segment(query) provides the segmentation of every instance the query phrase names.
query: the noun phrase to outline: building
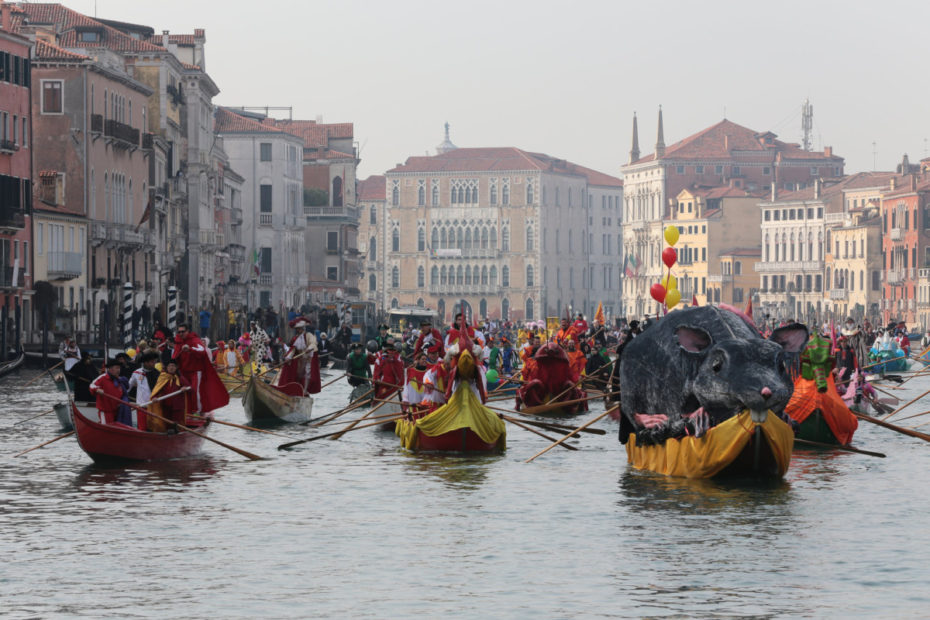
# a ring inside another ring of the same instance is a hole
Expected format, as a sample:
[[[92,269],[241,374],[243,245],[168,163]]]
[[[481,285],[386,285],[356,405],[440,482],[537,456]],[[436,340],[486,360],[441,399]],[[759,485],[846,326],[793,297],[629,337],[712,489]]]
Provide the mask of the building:
[[[32,83],[31,44],[29,40],[17,34],[13,24],[11,4],[1,3],[0,11],[0,320],[0,357],[5,360],[9,349],[19,343],[24,330],[30,336],[35,325],[32,319],[34,270],[30,245],[33,237],[33,182],[31,132],[32,111],[31,106]]]
[[[683,189],[676,197],[666,224],[677,226],[680,235],[675,247],[679,260],[671,270],[677,279],[683,305],[694,301],[701,305],[712,303],[733,303],[733,299],[741,299],[744,290],[740,276],[753,278],[750,274],[743,276],[742,269],[746,252],[758,253],[760,216],[757,206],[759,196],[740,188],[725,186],[721,187],[695,187]],[[725,252],[738,252],[738,257],[729,254],[724,261]],[[728,264],[737,271],[728,271]],[[755,290],[755,282],[749,286]]]
[[[758,294],[758,277],[755,273],[755,268],[761,258],[761,250],[757,247],[727,249],[719,252],[719,273],[709,275],[709,281],[713,283],[714,303],[725,303],[739,308],[743,307]]]
[[[620,210],[623,188],[621,180],[551,156],[508,147],[500,148],[450,148],[438,155],[413,157],[385,174],[386,213],[378,225],[379,233],[368,238],[385,239],[382,304],[392,307],[414,305],[436,308],[442,320],[448,321],[463,302],[467,313],[491,319],[530,320],[561,314],[565,309],[592,314],[599,300],[604,302],[605,310],[619,307]]]
[[[379,222],[384,222],[386,210],[386,181],[384,175],[373,175],[359,182],[358,186],[359,220],[359,250],[361,255],[364,275],[359,279],[360,299],[367,302],[374,302],[378,308],[384,309],[385,287],[384,271],[386,240],[383,236],[387,227],[379,226]]]
[[[655,151],[647,156],[640,156],[637,120],[634,114],[632,146],[628,163],[621,168],[624,181],[623,241],[633,266],[624,282],[624,314],[635,318],[654,312],[657,306],[649,294],[649,287],[660,280],[663,268],[661,253],[664,248],[662,233],[671,203],[681,190],[694,185],[711,187],[732,186],[752,192],[770,192],[772,187],[791,190],[812,184],[816,179],[837,177],[843,175],[843,159],[834,155],[830,146],[822,152],[805,151],[799,145],[782,142],[771,132],[756,132],[726,119],[672,145],[665,146],[662,112],[660,108]]]
[[[219,106],[215,118],[215,132],[221,138],[230,167],[242,174],[241,197],[242,222],[240,236],[245,252],[247,270],[251,270],[246,282],[247,306],[279,309],[300,306],[307,301],[308,265],[305,250],[307,222],[302,199],[302,175],[300,154],[304,144],[299,137],[275,127],[273,123],[264,122],[265,116]]]
[[[887,190],[883,192],[881,202],[883,250],[883,303],[881,319],[883,323],[903,321],[912,326],[918,321],[917,301],[919,270],[930,267],[930,192],[930,176],[926,173],[910,173],[891,177]]]

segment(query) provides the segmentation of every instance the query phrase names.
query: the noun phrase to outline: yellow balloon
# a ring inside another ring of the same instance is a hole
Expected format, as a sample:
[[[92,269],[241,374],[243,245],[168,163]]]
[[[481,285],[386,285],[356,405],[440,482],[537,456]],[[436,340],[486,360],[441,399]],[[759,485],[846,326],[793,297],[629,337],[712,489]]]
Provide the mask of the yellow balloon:
[[[670,309],[674,308],[681,300],[681,293],[676,289],[674,288],[667,291],[665,300],[666,306]]]
[[[130,358],[130,359],[134,359],[135,358],[137,353],[136,349],[132,348],[130,348],[125,351],[126,353]]]
[[[679,238],[679,229],[675,226],[667,226],[664,231],[664,237],[670,246],[674,246]]]
[[[662,279],[660,282],[664,288],[668,291],[673,289],[677,289],[677,279],[674,275],[668,274],[662,277]]]
[[[155,366],[155,367],[159,372],[163,371],[163,365],[161,362],[157,362]]]

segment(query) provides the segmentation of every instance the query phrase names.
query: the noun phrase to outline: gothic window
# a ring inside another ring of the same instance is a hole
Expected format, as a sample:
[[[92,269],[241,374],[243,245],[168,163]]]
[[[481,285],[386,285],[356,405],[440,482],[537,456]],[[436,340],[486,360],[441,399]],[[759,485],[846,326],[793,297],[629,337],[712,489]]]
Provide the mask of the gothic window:
[[[465,234],[464,249],[471,249],[472,245],[472,233],[470,228],[465,230]]]
[[[334,207],[339,207],[343,206],[343,181],[341,177],[335,176],[332,182],[332,203]]]
[[[431,269],[431,275],[430,280],[431,286],[435,286],[439,284],[439,272],[438,268],[434,265]]]
[[[533,228],[530,224],[526,229],[526,251],[534,251],[534,243]]]
[[[481,232],[481,249],[488,249],[489,238],[488,229],[484,227]]]
[[[492,265],[489,271],[490,284],[493,288],[497,286],[497,278],[498,274],[497,271],[497,267]]]
[[[448,246],[447,235],[447,231],[445,228],[441,228],[441,236],[440,247],[445,250]]]
[[[463,249],[464,237],[463,229],[461,227],[457,229],[456,240],[456,247],[459,249]]]
[[[399,307],[399,303],[397,299],[396,298],[392,298],[391,304],[391,308],[394,309],[398,308]]]
[[[509,179],[504,179],[503,182],[501,192],[501,204],[507,206],[510,202],[510,183]]]
[[[440,247],[439,242],[439,232],[438,228],[434,227],[433,226],[431,234],[431,249],[435,250]]]
[[[417,273],[417,286],[421,288],[425,286],[425,270],[423,266],[418,266]]]
[[[492,205],[498,205],[498,196],[497,179],[490,179],[489,196],[489,203]]]
[[[456,284],[459,285],[463,285],[464,283],[464,278],[463,280],[464,272],[463,268],[461,265],[457,267],[456,274]]]
[[[426,198],[425,188],[421,180],[418,190],[418,197],[417,202],[418,206],[425,206]]]
[[[464,204],[466,201],[465,191],[464,188],[460,187],[457,192],[458,196],[458,202],[462,204]]]
[[[377,287],[376,286],[377,281],[376,276],[375,274],[370,274],[369,276],[368,283],[368,287],[370,292],[375,292]]]
[[[426,246],[425,237],[425,229],[422,227],[418,227],[418,251],[425,251],[425,244]]]
[[[376,206],[371,204],[370,209],[370,216],[369,221],[370,225],[376,225],[377,223],[377,213]]]
[[[497,230],[494,226],[490,230],[490,249],[497,249]]]
[[[376,237],[372,236],[369,241],[369,261],[376,261],[377,253],[377,242]]]
[[[439,183],[437,179],[432,180],[431,200],[432,206],[439,206]]]
[[[479,313],[481,317],[487,317],[487,303],[486,299],[482,298],[479,303]]]
[[[392,231],[392,252],[399,252],[399,229],[395,227]]]
[[[509,286],[509,281],[510,271],[508,266],[503,266],[501,272],[501,286],[505,288]]]
[[[399,181],[393,181],[392,191],[391,196],[391,200],[392,206],[399,206]]]
[[[535,286],[534,281],[534,270],[532,265],[527,265],[526,270],[526,286],[531,287]]]
[[[488,270],[487,266],[483,266],[481,270],[481,285],[487,285],[488,283]]]
[[[392,287],[396,289],[400,287],[399,269],[396,265],[392,269]]]
[[[526,194],[526,202],[528,206],[534,204],[534,188],[531,179],[527,179]]]
[[[446,266],[442,266],[440,276],[440,281],[441,285],[446,285],[447,283],[447,268]]]
[[[501,302],[501,319],[505,321],[509,320],[509,300],[505,298]]]
[[[534,315],[534,303],[532,298],[528,298],[525,303],[525,320],[535,320]]]
[[[510,251],[510,235],[508,226],[503,226],[501,233],[501,247],[502,251],[506,252]]]
[[[471,285],[472,283],[472,270],[470,265],[466,265],[465,270],[465,282],[464,280],[465,285]]]

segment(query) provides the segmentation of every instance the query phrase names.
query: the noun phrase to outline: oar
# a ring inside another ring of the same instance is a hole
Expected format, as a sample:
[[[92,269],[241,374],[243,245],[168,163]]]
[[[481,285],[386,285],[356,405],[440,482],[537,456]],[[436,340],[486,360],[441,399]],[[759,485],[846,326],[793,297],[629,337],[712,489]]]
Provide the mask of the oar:
[[[46,415],[55,411],[54,408],[32,416],[14,423],[14,424],[10,426],[15,426],[17,425],[42,416]]]
[[[581,378],[568,388],[556,396],[550,399],[546,404],[550,404],[556,401],[564,395],[574,389],[580,384],[584,377],[583,375]],[[610,361],[597,369],[591,374],[596,374],[602,369],[614,361]]]
[[[374,390],[374,387],[371,390],[348,406],[320,417],[303,422],[301,425],[307,425],[309,424],[315,427],[328,423],[349,412],[364,406],[364,405],[371,400],[366,400],[367,396],[371,394]]]
[[[918,438],[928,442],[930,442],[930,435],[895,425],[884,421],[880,419],[876,419],[869,416],[853,412],[853,413],[858,419],[866,421],[912,437]]]
[[[891,413],[885,416],[880,420],[884,421],[901,411],[911,404],[922,398],[928,394],[930,394],[930,390],[926,391],[905,404],[899,407]]]
[[[847,446],[819,442],[795,438],[794,441],[795,444],[806,445],[816,447],[835,449],[882,458],[886,458],[886,455],[882,453],[869,451]]]
[[[910,419],[923,416],[929,414],[930,410],[919,413],[911,415],[903,418],[899,418],[896,422],[899,423],[904,421]]]
[[[30,385],[42,377],[47,373],[51,373],[51,371],[60,366],[64,364],[64,360],[63,360],[51,367],[44,370],[38,374],[21,387],[26,387]],[[65,378],[66,382],[67,380],[66,376]]]
[[[256,432],[270,434],[282,437],[289,437],[285,435],[266,430],[244,425],[241,425],[213,418],[212,422],[223,425]],[[195,414],[188,414],[192,417],[200,419],[211,419],[209,418]]]
[[[14,455],[13,454],[13,458],[20,456],[24,454],[42,447],[69,436],[74,434],[76,432],[72,430],[43,443],[23,451]]]
[[[909,377],[901,382],[898,387],[902,386],[912,379],[918,376],[925,376],[930,375],[930,370],[924,369],[924,370],[917,372],[913,374]]]
[[[352,430],[361,420],[365,419],[389,402],[396,402],[401,405],[400,401],[385,401],[372,408],[361,418],[350,424],[342,430],[334,434],[331,439],[334,440],[338,440],[344,434]],[[387,422],[388,420],[383,421]]]
[[[573,427],[535,420],[523,419],[520,422],[553,431],[562,433],[573,430]],[[607,431],[602,429],[585,428],[580,432],[598,435],[605,435]],[[516,419],[503,413],[503,419],[508,420]]]
[[[110,395],[102,391],[98,391],[97,394],[102,394],[106,397],[126,405],[155,419],[157,419],[171,426],[173,425],[185,431],[222,446],[252,460],[261,460],[261,457],[241,449],[222,442],[203,433],[198,432],[182,424],[173,421],[151,412],[138,405],[132,403],[128,403],[120,399]],[[172,393],[169,397],[177,394]]]
[[[582,403],[589,401],[611,396],[618,394],[620,392],[613,392],[606,394],[600,394],[583,398],[565,401],[553,402],[523,409],[523,413],[531,415],[536,415],[557,409],[566,406]]]
[[[894,399],[898,402],[902,401],[902,400],[889,392],[880,388],[877,386],[873,384],[869,384],[872,388],[881,392]]]
[[[334,383],[348,374],[348,372],[344,372],[330,381],[325,384],[321,385],[321,390],[326,387]]]
[[[614,411],[619,409],[619,405],[608,410],[586,423],[567,434],[560,439],[555,443],[549,446],[524,462],[528,463],[565,441],[576,434],[583,429],[595,423]]]
[[[501,416],[507,421],[523,429],[540,436],[551,442],[556,442],[557,440],[542,433],[532,428],[513,418]],[[560,443],[559,445],[564,448],[570,450],[577,450],[576,447],[566,443]]]
[[[349,431],[343,430],[329,433],[280,445],[278,447],[279,450],[285,450],[297,445],[333,436],[333,435],[342,434]],[[385,423],[384,419],[373,423],[356,426],[350,430],[359,430]],[[404,415],[399,415],[394,418],[394,420],[403,419]]]
[[[381,414],[357,419],[356,422],[364,420],[367,420],[371,421],[384,418],[399,416],[398,412],[393,412],[391,413]],[[318,427],[320,427],[332,424],[336,424],[336,422],[325,422]],[[339,424],[346,424],[346,422],[344,421]]]

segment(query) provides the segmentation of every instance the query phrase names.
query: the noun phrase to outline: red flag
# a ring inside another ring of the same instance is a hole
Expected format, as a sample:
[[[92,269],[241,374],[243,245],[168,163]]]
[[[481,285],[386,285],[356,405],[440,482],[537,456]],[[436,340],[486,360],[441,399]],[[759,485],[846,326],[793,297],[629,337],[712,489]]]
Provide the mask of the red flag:
[[[752,298],[750,297],[748,301],[744,312],[748,317],[754,321],[753,317]]]
[[[695,295],[693,293],[691,305],[694,307],[698,306],[698,302]]]
[[[153,206],[153,195],[150,194],[149,200],[146,206],[138,225],[137,225],[134,232],[138,232],[143,223],[145,223],[150,217]]]

